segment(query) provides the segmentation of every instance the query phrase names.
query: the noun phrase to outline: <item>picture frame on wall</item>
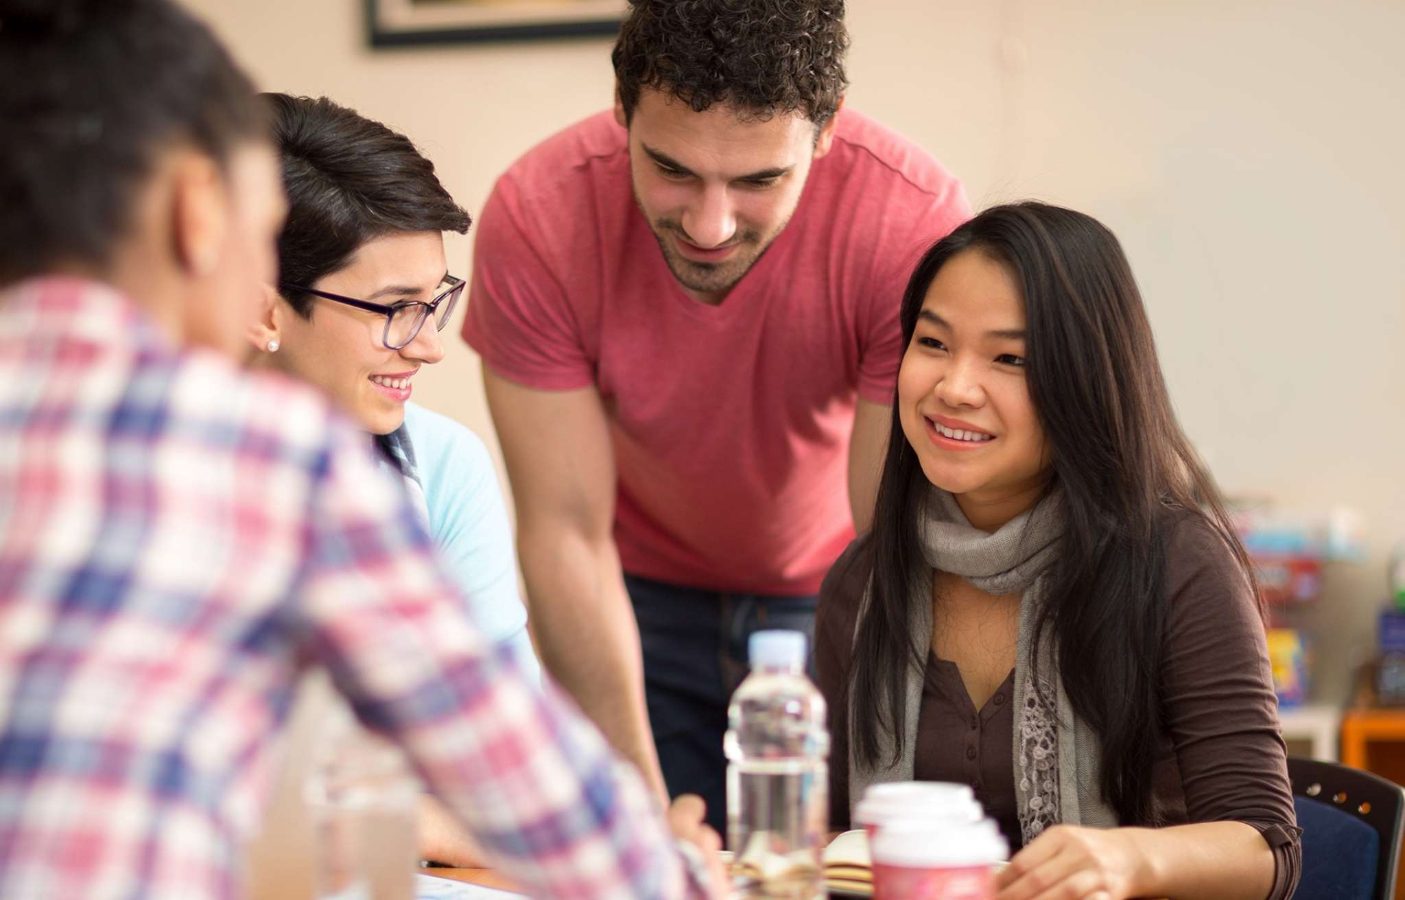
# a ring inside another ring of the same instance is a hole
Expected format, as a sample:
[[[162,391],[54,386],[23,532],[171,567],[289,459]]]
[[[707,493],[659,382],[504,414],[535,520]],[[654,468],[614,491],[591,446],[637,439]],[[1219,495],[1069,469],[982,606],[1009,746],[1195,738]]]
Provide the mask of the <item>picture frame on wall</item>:
[[[379,48],[507,41],[517,41],[615,35],[627,4],[626,0],[364,0],[370,45]]]

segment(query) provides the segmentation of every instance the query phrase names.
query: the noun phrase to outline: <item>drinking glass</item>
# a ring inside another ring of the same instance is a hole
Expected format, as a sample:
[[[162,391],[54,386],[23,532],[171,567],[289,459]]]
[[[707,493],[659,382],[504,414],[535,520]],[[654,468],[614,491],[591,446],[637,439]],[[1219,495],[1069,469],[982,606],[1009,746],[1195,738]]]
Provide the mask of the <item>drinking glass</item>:
[[[306,796],[314,827],[315,895],[319,900],[414,900],[414,876],[418,860],[417,814],[420,792],[419,783],[409,772],[397,748],[358,730],[330,742],[307,785]]]

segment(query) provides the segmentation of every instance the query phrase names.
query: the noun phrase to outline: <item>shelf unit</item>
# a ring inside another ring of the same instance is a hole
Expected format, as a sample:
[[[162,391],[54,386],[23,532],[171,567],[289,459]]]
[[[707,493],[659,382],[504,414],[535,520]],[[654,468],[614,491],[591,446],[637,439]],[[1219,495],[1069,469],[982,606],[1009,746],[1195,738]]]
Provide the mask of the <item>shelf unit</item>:
[[[1283,737],[1288,747],[1288,755],[1309,757],[1315,759],[1334,762],[1338,761],[1338,738],[1342,723],[1342,710],[1338,707],[1325,704],[1306,704],[1299,706],[1280,708],[1279,715]]]

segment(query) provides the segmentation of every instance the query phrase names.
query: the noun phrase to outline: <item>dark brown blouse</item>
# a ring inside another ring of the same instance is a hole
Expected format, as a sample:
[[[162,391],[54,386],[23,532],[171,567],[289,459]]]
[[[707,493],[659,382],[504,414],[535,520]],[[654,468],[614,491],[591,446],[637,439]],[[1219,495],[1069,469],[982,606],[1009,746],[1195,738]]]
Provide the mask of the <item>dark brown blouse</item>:
[[[1170,604],[1160,691],[1162,707],[1157,735],[1152,820],[1126,825],[1167,825],[1215,821],[1241,821],[1258,829],[1275,852],[1276,876],[1271,898],[1290,897],[1299,877],[1301,851],[1262,622],[1248,584],[1226,544],[1205,525],[1192,520],[1174,530],[1168,548],[1168,596]],[[1014,851],[1022,844],[1016,808],[1013,765],[1013,671],[980,711],[974,708],[955,664],[929,653],[920,708],[914,762],[914,778],[969,783],[989,815],[998,822]],[[849,828],[847,701],[844,694],[849,678],[855,622],[871,565],[866,538],[857,539],[840,557],[822,586],[816,622],[816,665],[820,687],[829,705],[831,736],[831,817],[834,828]]]

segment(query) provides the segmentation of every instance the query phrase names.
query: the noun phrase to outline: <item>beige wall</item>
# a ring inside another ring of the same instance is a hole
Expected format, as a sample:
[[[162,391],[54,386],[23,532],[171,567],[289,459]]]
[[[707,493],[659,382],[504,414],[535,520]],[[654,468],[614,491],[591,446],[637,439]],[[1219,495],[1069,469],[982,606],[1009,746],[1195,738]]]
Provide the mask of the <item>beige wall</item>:
[[[1342,692],[1347,665],[1371,647],[1372,610],[1383,594],[1385,553],[1405,532],[1405,357],[1405,117],[1398,108],[1405,93],[1405,5],[1391,0],[1325,2],[1127,2],[1123,0],[851,0],[851,102],[921,142],[964,179],[976,205],[1034,196],[1081,208],[1101,218],[1123,237],[1157,327],[1163,364],[1183,423],[1227,489],[1268,495],[1309,510],[1343,504],[1360,510],[1370,530],[1370,559],[1329,571],[1329,598],[1309,616],[1323,624],[1324,692],[1334,698]],[[453,195],[476,213],[500,170],[540,138],[608,103],[612,85],[606,41],[370,52],[365,45],[360,3],[352,0],[188,0],[213,23],[266,88],[332,97],[407,133],[436,161]],[[446,361],[419,381],[418,399],[459,418],[494,444],[473,354],[454,338]],[[455,238],[449,243],[451,269],[466,271],[470,242]]]

